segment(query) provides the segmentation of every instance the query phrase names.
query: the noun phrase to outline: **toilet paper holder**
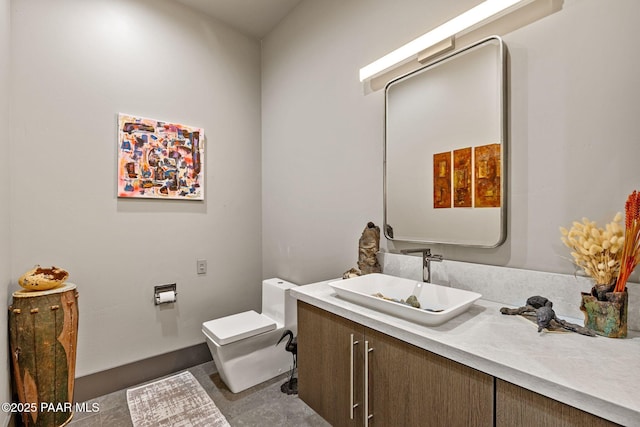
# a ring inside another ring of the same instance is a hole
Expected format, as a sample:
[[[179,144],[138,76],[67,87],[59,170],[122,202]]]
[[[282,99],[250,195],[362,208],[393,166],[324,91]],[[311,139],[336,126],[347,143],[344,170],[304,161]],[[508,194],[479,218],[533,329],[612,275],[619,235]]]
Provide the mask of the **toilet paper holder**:
[[[155,305],[158,305],[166,303],[173,303],[177,301],[177,286],[175,282],[171,284],[159,285],[154,286],[154,301]]]

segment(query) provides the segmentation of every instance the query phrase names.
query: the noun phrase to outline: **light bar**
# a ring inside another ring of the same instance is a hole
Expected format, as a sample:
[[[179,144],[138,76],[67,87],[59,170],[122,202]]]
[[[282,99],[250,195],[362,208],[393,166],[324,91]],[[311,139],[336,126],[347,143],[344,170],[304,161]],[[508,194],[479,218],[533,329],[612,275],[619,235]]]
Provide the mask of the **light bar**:
[[[361,82],[394,66],[404,62],[420,52],[436,44],[486,20],[519,3],[522,3],[528,0],[487,0],[456,17],[408,43],[366,66],[360,69],[360,80]]]

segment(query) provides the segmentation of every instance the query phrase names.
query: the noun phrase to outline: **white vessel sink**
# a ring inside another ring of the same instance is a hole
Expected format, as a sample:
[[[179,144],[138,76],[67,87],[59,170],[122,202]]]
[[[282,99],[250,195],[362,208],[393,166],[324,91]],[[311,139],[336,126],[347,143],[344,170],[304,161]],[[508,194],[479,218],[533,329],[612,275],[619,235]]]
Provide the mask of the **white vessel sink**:
[[[338,296],[355,303],[411,321],[431,326],[439,325],[466,311],[475,301],[481,298],[481,294],[464,290],[411,280],[383,274],[375,273],[328,283],[336,292]],[[381,294],[385,297],[397,300],[406,300],[410,295],[415,295],[420,304],[420,309],[398,302],[392,301],[375,296],[375,294]]]

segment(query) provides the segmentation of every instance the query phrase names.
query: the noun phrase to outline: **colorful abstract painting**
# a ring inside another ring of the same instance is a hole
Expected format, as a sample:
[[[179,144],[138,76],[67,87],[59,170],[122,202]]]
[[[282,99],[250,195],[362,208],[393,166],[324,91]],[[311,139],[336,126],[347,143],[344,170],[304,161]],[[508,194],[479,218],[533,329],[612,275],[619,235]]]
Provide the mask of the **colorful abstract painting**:
[[[190,200],[204,200],[204,129],[123,114],[118,114],[118,197],[154,198]]]
[[[501,203],[501,149],[500,144],[490,144],[483,146],[475,147],[474,158],[475,156],[475,207],[481,208],[488,207],[500,207]]]
[[[453,190],[454,207],[472,207],[472,168],[471,161],[472,151],[471,147],[453,150]]]
[[[451,208],[451,152],[446,152],[444,153],[438,153],[433,155],[433,208]]]

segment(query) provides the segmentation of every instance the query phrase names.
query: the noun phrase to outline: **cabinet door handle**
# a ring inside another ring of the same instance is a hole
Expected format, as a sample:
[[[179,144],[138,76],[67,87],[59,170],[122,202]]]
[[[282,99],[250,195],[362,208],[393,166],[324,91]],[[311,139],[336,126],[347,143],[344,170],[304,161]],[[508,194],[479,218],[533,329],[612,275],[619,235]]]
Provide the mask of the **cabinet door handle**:
[[[358,402],[354,404],[354,346],[360,342],[354,339],[354,334],[350,334],[350,339],[351,343],[350,348],[350,419],[353,420],[354,418],[354,409],[358,406]]]
[[[364,365],[364,426],[367,427],[369,421],[373,416],[373,414],[369,414],[369,353],[373,351],[373,348],[369,348],[369,341],[365,340]]]

